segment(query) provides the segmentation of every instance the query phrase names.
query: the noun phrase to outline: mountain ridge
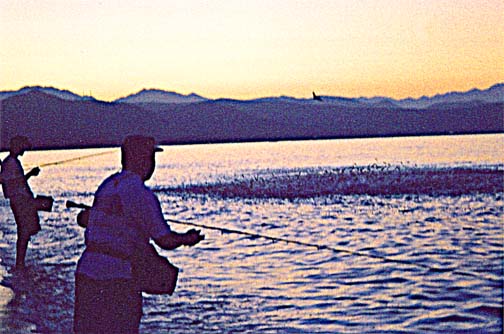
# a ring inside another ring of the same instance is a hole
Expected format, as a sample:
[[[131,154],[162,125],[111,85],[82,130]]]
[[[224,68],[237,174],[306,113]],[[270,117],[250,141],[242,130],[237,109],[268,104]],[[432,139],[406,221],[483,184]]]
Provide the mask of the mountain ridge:
[[[157,89],[143,89],[136,93],[128,95],[128,96],[114,100],[114,102],[119,103],[183,103],[188,103],[201,102],[209,99],[207,99],[197,94],[193,93],[186,95],[181,94],[176,92]]]
[[[228,98],[209,99],[195,93],[191,93],[186,95],[172,91],[168,91],[154,88],[141,90],[136,93],[128,95],[110,102],[98,100],[91,96],[82,96],[74,93],[68,90],[63,90],[52,87],[34,86],[27,86],[15,91],[0,91],[0,101],[13,96],[18,95],[25,94],[31,91],[41,91],[51,95],[57,96],[63,99],[73,101],[95,101],[105,103],[126,103],[130,104],[153,103],[195,103],[207,101],[224,101],[226,100],[240,102],[288,101],[301,103],[312,102],[313,98],[299,98],[282,95],[277,97],[266,97],[244,100]],[[474,101],[490,102],[504,102],[504,83],[497,83],[486,89],[482,89],[474,88],[465,92],[455,91],[417,98],[396,99],[384,96],[366,97],[356,97],[352,98],[346,97],[322,95],[320,97],[323,101],[316,101],[322,103],[330,103],[349,106],[353,105],[358,106],[393,107],[411,109],[426,109],[433,105],[443,103],[458,103]]]
[[[388,99],[375,99],[367,102],[348,98],[336,98],[331,101],[322,101],[285,97],[250,100],[208,99],[191,103],[159,103],[153,102],[131,103],[109,102],[86,98],[77,99],[72,95],[66,94],[67,99],[57,96],[52,89],[27,89],[21,94],[6,96],[0,101],[0,150],[7,150],[10,138],[16,135],[29,136],[35,149],[74,148],[116,146],[129,134],[142,134],[152,136],[161,144],[184,144],[229,142],[372,137],[397,136],[496,133],[504,133],[504,102],[482,102],[476,99],[469,102],[441,102],[422,109],[397,107]]]

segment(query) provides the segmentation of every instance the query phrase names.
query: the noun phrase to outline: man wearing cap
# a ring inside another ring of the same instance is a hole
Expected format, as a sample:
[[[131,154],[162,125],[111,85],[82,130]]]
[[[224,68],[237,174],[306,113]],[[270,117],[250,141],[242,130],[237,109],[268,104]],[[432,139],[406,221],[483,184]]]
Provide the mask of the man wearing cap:
[[[30,177],[39,175],[40,170],[37,166],[25,175],[19,157],[23,155],[26,150],[31,148],[31,144],[28,138],[24,136],[16,136],[10,139],[9,148],[9,154],[1,165],[1,172],[2,188],[5,198],[8,198],[12,209],[17,227],[16,258],[16,269],[23,269],[25,264],[25,258],[29,241],[31,236],[39,232],[41,228],[39,221],[37,202],[27,182]]]
[[[174,249],[182,245],[193,246],[204,238],[200,231],[190,230],[184,234],[172,231],[164,219],[159,201],[153,192],[143,183],[152,177],[155,166],[155,153],[163,150],[155,146],[154,138],[142,136],[127,136],[121,147],[121,157],[122,171],[109,177],[99,186],[86,223],[85,240],[86,248],[77,264],[75,294],[74,329],[75,333],[138,333],[142,310],[142,296],[133,276],[133,268],[131,259],[137,249],[148,244],[151,238],[162,249]]]

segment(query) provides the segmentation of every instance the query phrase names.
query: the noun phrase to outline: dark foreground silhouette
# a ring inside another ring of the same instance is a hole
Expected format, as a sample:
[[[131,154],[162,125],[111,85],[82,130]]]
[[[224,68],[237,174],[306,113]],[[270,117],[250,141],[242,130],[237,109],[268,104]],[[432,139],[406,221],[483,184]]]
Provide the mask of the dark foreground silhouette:
[[[25,259],[30,238],[41,230],[39,219],[38,211],[51,211],[53,202],[52,197],[40,196],[35,197],[28,183],[29,178],[39,175],[40,169],[37,167],[25,174],[19,158],[27,150],[31,148],[31,144],[28,138],[23,136],[15,136],[10,141],[10,145],[9,154],[1,165],[0,182],[1,180],[4,197],[9,199],[11,209],[12,209],[17,227],[16,260],[16,269],[21,270],[25,267]]]
[[[169,250],[185,245],[191,247],[205,238],[199,231],[192,229],[185,233],[178,233],[171,230],[163,217],[159,201],[152,191],[143,184],[153,175],[155,167],[155,153],[163,150],[156,147],[153,138],[141,136],[127,136],[121,147],[121,155],[122,171],[107,178],[98,188],[92,207],[81,212],[78,217],[79,225],[86,228],[85,238],[86,248],[77,265],[75,280],[74,332],[79,333],[138,333],[142,312],[142,292],[153,293],[173,293],[178,270],[168,262],[156,257],[155,251],[149,243],[150,238],[161,248]],[[161,275],[157,277],[153,274],[160,268],[166,268],[169,277]],[[163,282],[172,281],[165,287],[157,285],[157,280],[150,281],[146,278],[159,278]],[[147,259],[155,259],[154,263]]]

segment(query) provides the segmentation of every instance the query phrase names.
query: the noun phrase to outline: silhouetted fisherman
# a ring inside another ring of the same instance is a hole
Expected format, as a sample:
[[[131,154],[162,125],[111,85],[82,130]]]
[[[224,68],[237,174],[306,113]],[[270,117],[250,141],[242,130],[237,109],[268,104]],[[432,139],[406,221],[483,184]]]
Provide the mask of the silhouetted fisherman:
[[[192,229],[185,233],[177,233],[172,231],[164,219],[159,201],[153,192],[144,184],[153,174],[155,167],[155,152],[163,150],[155,146],[154,138],[141,136],[128,136],[122,144],[121,155],[122,171],[107,178],[98,188],[92,207],[79,213],[79,226],[86,227],[85,236],[86,249],[77,264],[75,287],[74,332],[79,333],[138,333],[142,312],[142,291],[147,291],[139,285],[136,273],[142,258],[136,259],[139,251],[149,246],[150,238],[163,249],[174,249],[183,245],[192,246],[203,240],[204,236],[199,231]],[[154,277],[157,265],[152,265],[150,275]]]
[[[19,157],[23,155],[26,150],[31,149],[31,144],[28,138],[24,136],[15,136],[10,141],[9,154],[1,165],[1,178],[4,197],[9,199],[11,209],[12,209],[17,227],[16,258],[16,269],[23,269],[25,264],[25,259],[29,241],[31,237],[40,231],[41,227],[39,221],[38,211],[50,211],[52,207],[53,199],[49,197],[42,196],[34,197],[33,193],[28,184],[28,179],[33,176],[37,176],[40,172],[40,168],[36,167],[31,170],[25,176]]]
[[[314,93],[316,92],[312,92],[313,98],[313,100],[320,101],[322,101],[322,98],[319,96]]]

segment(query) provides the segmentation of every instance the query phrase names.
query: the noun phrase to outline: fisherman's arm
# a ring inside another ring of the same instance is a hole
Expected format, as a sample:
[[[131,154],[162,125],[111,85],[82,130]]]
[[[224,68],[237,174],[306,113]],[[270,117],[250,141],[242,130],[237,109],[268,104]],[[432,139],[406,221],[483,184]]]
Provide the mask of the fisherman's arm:
[[[164,249],[171,250],[177,248],[181,246],[192,246],[204,240],[205,236],[201,234],[199,230],[192,229],[184,233],[180,233],[171,231],[159,238],[154,239],[157,245]],[[77,219],[78,225],[86,229],[89,220],[90,208],[83,210],[78,214]]]
[[[192,229],[184,233],[180,233],[171,231],[163,236],[154,240],[158,246],[162,248],[167,250],[171,250],[177,248],[181,246],[193,246],[200,242],[200,241],[204,240],[205,236],[201,234],[201,231]]]
[[[171,230],[164,218],[159,200],[151,191],[145,192],[144,193],[143,201],[141,201],[143,211],[141,216],[144,220],[146,231],[159,247],[167,250],[171,250],[183,246],[192,246],[204,239],[204,235],[202,235],[200,230],[191,229],[184,233],[179,233]]]

